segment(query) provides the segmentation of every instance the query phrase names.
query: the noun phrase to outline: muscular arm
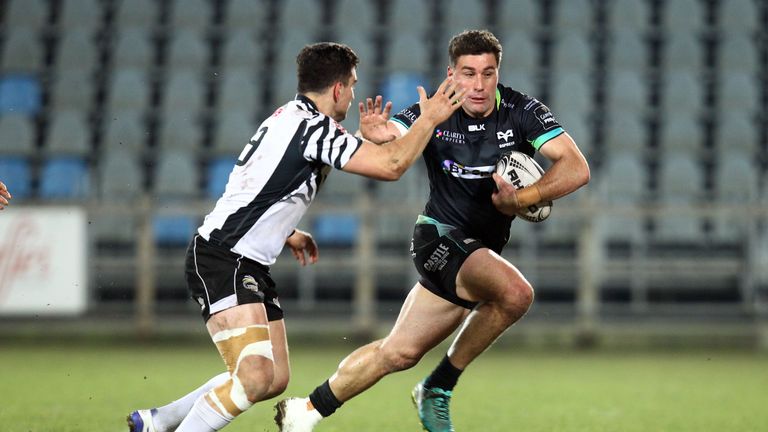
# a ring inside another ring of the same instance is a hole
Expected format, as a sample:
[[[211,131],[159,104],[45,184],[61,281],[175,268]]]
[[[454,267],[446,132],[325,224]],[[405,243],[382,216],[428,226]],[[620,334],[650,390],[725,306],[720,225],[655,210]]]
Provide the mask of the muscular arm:
[[[563,133],[544,144],[539,151],[547,158],[554,163],[536,183],[525,188],[515,191],[513,186],[503,181],[498,175],[493,174],[499,190],[493,196],[494,205],[503,213],[510,215],[514,215],[518,209],[542,202],[554,200],[573,192],[590,181],[590,171],[587,162],[573,140],[567,133]]]
[[[464,99],[464,90],[458,88],[450,79],[446,79],[432,98],[427,99],[424,89],[419,87],[421,115],[412,125],[407,134],[401,136],[400,132],[391,122],[387,122],[387,128],[392,128],[392,135],[397,139],[378,145],[370,141],[364,140],[360,147],[343,168],[344,171],[358,174],[380,180],[394,181],[399,179],[406,171],[420,156],[427,144],[435,127],[446,119],[459,108]]]

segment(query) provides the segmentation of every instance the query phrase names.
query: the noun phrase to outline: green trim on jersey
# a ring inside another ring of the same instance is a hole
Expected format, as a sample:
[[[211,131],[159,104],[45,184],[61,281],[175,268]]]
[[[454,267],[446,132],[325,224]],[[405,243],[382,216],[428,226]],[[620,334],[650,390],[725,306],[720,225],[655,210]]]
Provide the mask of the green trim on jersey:
[[[456,229],[456,227],[448,224],[441,223],[434,219],[430,217],[423,215],[419,215],[417,219],[416,224],[429,224],[434,225],[437,229],[439,237],[445,236],[455,243],[458,248],[465,252],[467,251],[462,244],[455,239],[450,235],[450,231]]]
[[[561,126],[557,128],[541,135],[533,141],[530,144],[538,151],[543,144],[556,137],[565,132],[564,131]]]
[[[400,124],[407,129],[409,129],[409,126],[408,126],[398,119],[394,118],[391,118],[388,120],[399,123]]]
[[[501,96],[500,91],[497,86],[495,94],[496,104],[496,108],[498,111],[500,104],[501,100]]]

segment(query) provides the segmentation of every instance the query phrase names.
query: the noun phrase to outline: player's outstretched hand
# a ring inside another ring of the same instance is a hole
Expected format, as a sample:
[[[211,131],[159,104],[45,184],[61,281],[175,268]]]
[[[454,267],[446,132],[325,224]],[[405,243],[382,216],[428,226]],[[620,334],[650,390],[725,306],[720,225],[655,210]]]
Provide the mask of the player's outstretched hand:
[[[509,216],[514,216],[520,208],[520,204],[517,195],[516,188],[511,184],[507,182],[497,173],[493,173],[492,177],[496,185],[496,189],[491,196],[494,206],[502,213]]]
[[[307,255],[308,253],[309,263],[312,264],[316,263],[319,257],[318,247],[311,234],[307,232],[296,229],[293,234],[286,239],[286,245],[290,248],[292,253],[299,263],[304,267],[307,263]]]
[[[360,122],[359,127],[362,135],[365,139],[378,144],[394,140],[397,137],[389,131],[387,123],[392,109],[392,102],[390,101],[383,105],[383,97],[379,94],[375,99],[367,98],[365,103],[359,102]]]
[[[448,119],[463,103],[465,99],[465,89],[463,88],[450,77],[448,77],[442,82],[433,96],[429,99],[423,87],[419,86],[417,90],[419,94],[419,101],[421,116],[429,119],[437,125]]]
[[[9,205],[9,201],[12,197],[4,183],[0,182],[0,210],[3,210],[5,206]]]

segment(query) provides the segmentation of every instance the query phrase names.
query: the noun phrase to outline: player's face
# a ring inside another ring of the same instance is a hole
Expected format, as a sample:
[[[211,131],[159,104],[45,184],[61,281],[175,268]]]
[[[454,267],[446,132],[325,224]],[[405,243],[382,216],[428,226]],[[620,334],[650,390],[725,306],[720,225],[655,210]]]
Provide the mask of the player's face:
[[[354,98],[354,87],[357,82],[356,68],[353,68],[349,79],[347,83],[341,85],[338,100],[336,104],[336,111],[333,119],[339,122],[344,120],[351,105]]]
[[[496,88],[498,83],[498,66],[495,57],[491,52],[477,55],[463,55],[458,58],[454,67],[448,67],[448,76],[453,78],[460,86],[466,90],[466,99],[462,107],[467,114],[473,117],[484,117],[490,114],[494,108]]]

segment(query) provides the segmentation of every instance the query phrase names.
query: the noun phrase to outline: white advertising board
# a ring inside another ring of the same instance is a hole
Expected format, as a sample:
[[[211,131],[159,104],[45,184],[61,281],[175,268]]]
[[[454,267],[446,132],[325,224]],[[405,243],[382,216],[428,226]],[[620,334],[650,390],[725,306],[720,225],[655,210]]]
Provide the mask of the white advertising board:
[[[11,206],[0,212],[0,316],[36,315],[76,315],[85,311],[87,298],[86,239],[86,216],[84,210],[78,207],[34,207]]]

